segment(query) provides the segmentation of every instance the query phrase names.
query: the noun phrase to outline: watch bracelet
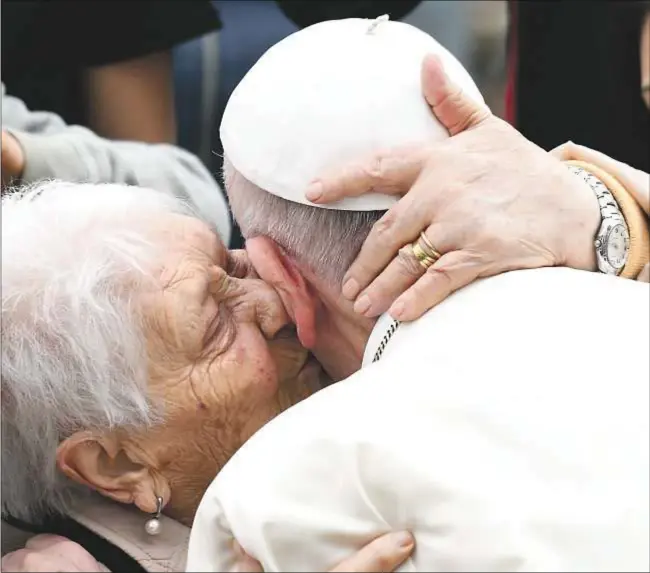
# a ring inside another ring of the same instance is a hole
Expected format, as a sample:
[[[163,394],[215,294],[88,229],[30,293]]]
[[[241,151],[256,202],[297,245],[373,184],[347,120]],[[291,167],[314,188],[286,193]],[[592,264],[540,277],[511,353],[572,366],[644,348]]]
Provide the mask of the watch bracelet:
[[[630,191],[613,175],[598,165],[578,159],[571,158],[563,161],[566,165],[572,165],[580,167],[593,174],[604,183],[614,197],[620,208],[629,230],[629,245],[628,260],[619,276],[625,278],[635,279],[643,269],[650,261],[650,222],[647,215]]]
[[[629,251],[629,239],[625,254],[625,258],[622,267],[613,267],[607,256],[607,243],[605,239],[612,228],[618,225],[622,225],[628,238],[629,238],[629,229],[622,211],[615,198],[607,186],[594,174],[580,166],[567,164],[567,168],[591,188],[598,201],[601,218],[601,223],[598,230],[595,242],[597,257],[598,268],[603,274],[619,275],[627,262]]]
[[[580,167],[572,165],[567,165],[568,169],[588,184],[596,196],[598,201],[602,220],[612,218],[624,224],[627,229],[627,224],[618,203],[611,192],[601,180],[591,173]]]

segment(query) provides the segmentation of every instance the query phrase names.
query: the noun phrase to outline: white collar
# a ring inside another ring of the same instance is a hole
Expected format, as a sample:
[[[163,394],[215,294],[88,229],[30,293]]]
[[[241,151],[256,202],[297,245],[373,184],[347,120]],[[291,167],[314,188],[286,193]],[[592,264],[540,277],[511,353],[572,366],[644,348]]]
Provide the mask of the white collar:
[[[385,313],[380,316],[372,330],[365,348],[362,364],[362,368],[379,360],[392,337],[400,325],[399,321],[392,318],[389,314]]]

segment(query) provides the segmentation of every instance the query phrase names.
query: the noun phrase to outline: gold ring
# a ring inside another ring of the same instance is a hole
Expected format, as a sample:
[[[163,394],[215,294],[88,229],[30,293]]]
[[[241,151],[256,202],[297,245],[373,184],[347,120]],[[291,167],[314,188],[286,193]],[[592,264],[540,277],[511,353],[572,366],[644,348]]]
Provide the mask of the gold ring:
[[[412,249],[413,253],[417,260],[420,265],[426,270],[435,263],[435,259],[429,256],[422,248],[418,242],[412,243]]]
[[[429,257],[437,261],[442,256],[440,252],[435,248],[424,232],[420,232],[420,241],[425,244],[421,247],[424,252],[429,255]]]

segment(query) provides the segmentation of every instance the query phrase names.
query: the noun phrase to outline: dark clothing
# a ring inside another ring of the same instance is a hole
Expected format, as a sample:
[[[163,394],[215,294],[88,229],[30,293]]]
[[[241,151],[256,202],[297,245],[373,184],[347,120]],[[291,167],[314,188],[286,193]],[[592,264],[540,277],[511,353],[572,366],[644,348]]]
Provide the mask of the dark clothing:
[[[528,138],[545,149],[550,149],[568,140],[588,146],[645,171],[650,171],[650,115],[642,99],[640,89],[640,36],[643,12],[642,3],[622,1],[522,1],[510,0],[511,35],[509,39],[512,50],[510,64],[512,92],[509,99],[509,119]]]
[[[67,123],[87,126],[86,108],[82,73],[85,68],[123,61],[170,49],[176,45],[221,27],[218,16],[209,1],[147,0],[131,0],[127,2],[116,2],[112,0],[4,0],[2,4],[1,26],[2,40],[2,80],[10,94],[23,100],[30,109],[51,111],[61,116]]]
[[[420,0],[356,0],[348,1],[318,0],[314,1],[296,0],[286,0],[277,2],[286,16],[302,28],[327,20],[351,18],[368,18],[373,19],[387,13],[391,20],[401,20],[419,4]]]

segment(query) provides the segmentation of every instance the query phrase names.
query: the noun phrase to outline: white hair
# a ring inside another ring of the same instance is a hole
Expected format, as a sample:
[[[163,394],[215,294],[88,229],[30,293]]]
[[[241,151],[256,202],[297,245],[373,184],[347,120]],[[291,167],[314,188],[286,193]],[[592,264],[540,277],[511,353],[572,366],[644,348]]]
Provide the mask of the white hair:
[[[349,211],[326,209],[292,202],[267,192],[254,184],[237,171],[228,159],[224,157],[224,181],[233,214],[245,238],[264,236],[271,238],[288,254],[311,269],[316,275],[329,283],[331,288],[339,289],[345,272],[360,250],[372,227],[386,211]]]
[[[164,247],[150,243],[152,219],[163,213],[192,214],[188,207],[175,198],[147,189],[107,184],[79,184],[50,182],[17,191],[2,198],[2,329],[1,336],[2,424],[2,510],[19,519],[31,519],[50,512],[65,512],[80,490],[56,468],[56,449],[62,440],[81,429],[104,432],[117,428],[144,427],[156,420],[157,409],[148,401],[146,346],[136,298],[140,287],[155,279],[151,273]]]

